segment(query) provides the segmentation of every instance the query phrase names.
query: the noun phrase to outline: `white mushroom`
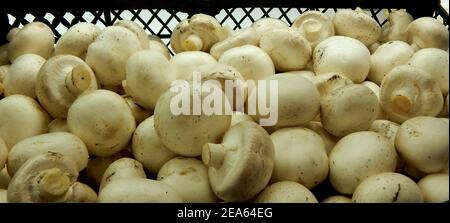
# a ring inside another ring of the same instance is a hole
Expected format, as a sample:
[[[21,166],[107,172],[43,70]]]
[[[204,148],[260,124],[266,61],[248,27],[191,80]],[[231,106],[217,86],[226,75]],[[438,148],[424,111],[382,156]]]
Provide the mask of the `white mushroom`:
[[[67,123],[70,131],[82,139],[86,144],[91,155],[102,156],[109,156],[123,149],[128,143],[131,138],[132,134],[135,129],[135,120],[132,112],[124,99],[119,95],[113,92],[105,90],[95,90],[82,95],[75,100],[69,109],[67,117]]]
[[[276,74],[276,75],[281,74],[292,74],[299,75],[309,80],[314,83],[316,78],[316,74],[313,71],[309,70],[300,70],[296,71],[289,71],[281,73]]]
[[[445,202],[449,200],[449,174],[441,173],[439,174],[432,174],[428,175],[423,178],[417,183],[422,192],[424,199],[425,203],[441,203]]]
[[[50,119],[48,115],[35,100],[29,97],[21,95],[11,95],[0,100],[0,136],[5,142],[8,148],[11,149],[15,144],[23,139],[33,136],[45,133],[47,132]]]
[[[85,170],[85,180],[89,185],[93,186],[97,189],[99,188],[104,174],[109,166],[114,162],[119,159],[132,156],[128,150],[124,149],[119,152],[107,157],[102,157],[90,156],[88,162],[87,166]]]
[[[4,88],[5,88],[4,92],[5,96],[16,94],[20,94],[34,98],[36,97],[35,89],[37,76],[39,71],[45,60],[44,58],[38,55],[34,54],[23,54],[15,59],[3,81]]]
[[[401,123],[410,118],[423,115],[428,116],[434,116],[439,113],[443,105],[443,97],[437,81],[428,73],[418,68],[407,65],[402,65],[396,67],[389,72],[384,79],[381,85],[380,94],[380,102],[383,110],[387,118],[392,121]]]
[[[413,21],[413,17],[407,12],[403,9],[399,9],[401,10],[397,10],[390,12],[388,18],[387,17],[387,22],[383,25],[381,35],[379,39],[382,42],[397,41],[395,40],[406,42],[407,40],[407,29],[409,24]]]
[[[79,58],[71,55],[59,55],[53,57],[46,61],[39,71],[36,82],[36,95],[41,105],[55,118],[66,118],[69,108],[75,99],[84,92],[98,89],[97,88],[97,82],[94,74],[90,67],[85,62]]]
[[[216,43],[212,46],[210,50],[210,54],[216,59],[219,59],[222,54],[226,51],[232,48],[241,46],[246,45],[253,45],[257,46],[259,42],[259,38],[256,31],[253,27],[248,27],[239,30],[234,33],[227,38],[221,41]]]
[[[71,27],[60,37],[56,43],[54,51],[55,55],[63,55],[68,54],[79,57],[84,60],[86,57],[86,55],[89,45],[94,42],[97,37],[101,32],[100,28],[93,24],[88,22],[81,22],[76,24]]]
[[[285,29],[289,28],[289,25],[285,22],[279,19],[268,17],[266,18],[262,18],[254,22],[254,23],[250,26],[254,28],[257,34],[259,40],[263,34],[269,31],[276,29]]]
[[[118,26],[123,27],[131,31],[137,36],[140,43],[142,49],[148,49],[149,47],[149,39],[144,29],[135,22],[128,20],[120,20],[116,22],[115,21],[114,26]]]
[[[381,29],[380,25],[376,21],[376,20],[359,8],[355,10],[338,10],[333,18],[333,22],[336,34],[342,36],[347,36],[361,41],[364,45],[369,46],[378,40],[381,34]]]
[[[298,29],[303,36],[307,39],[310,44],[311,48],[313,48],[319,43],[323,40],[335,34],[334,25],[330,17],[324,13],[317,11],[308,11],[303,13],[295,19],[291,27]]]
[[[412,56],[413,56],[414,52],[413,48],[406,43],[401,41],[392,41],[383,44],[371,55],[370,60],[370,71],[368,77],[368,79],[372,81],[378,85],[380,85],[385,76],[395,67],[401,65],[406,64]]]
[[[323,98],[327,95],[328,95],[333,91],[342,87],[353,84],[353,82],[348,78],[344,76],[337,73],[321,73],[316,76],[313,82],[320,93],[321,97],[322,98]]]
[[[170,60],[171,56],[169,50],[163,41],[157,36],[153,35],[150,35],[148,36],[149,40],[149,44],[148,49],[152,51],[155,51],[160,53],[169,60]]]
[[[171,46],[175,53],[179,53],[185,51],[200,51],[209,52],[210,48],[216,43],[221,41],[228,37],[229,33],[226,29],[222,27],[220,23],[213,17],[205,14],[196,14],[189,18],[184,20],[179,23],[175,28],[171,35]]]
[[[265,188],[256,198],[254,202],[257,203],[318,203],[318,201],[312,192],[310,191],[304,186],[296,182],[288,181],[282,181],[270,185]]]
[[[287,180],[297,182],[303,185],[309,189],[311,189],[318,185],[328,177],[328,159],[325,145],[321,137],[313,131],[306,128],[295,127],[293,128],[286,128],[278,130],[271,134],[271,138],[274,145],[275,153],[275,164],[271,182],[277,182]]]
[[[211,186],[217,197],[229,202],[246,201],[252,198],[265,188],[271,177],[274,165],[274,146],[268,134],[264,129],[254,122],[242,121],[228,130],[223,137],[221,144],[206,143],[203,148],[202,155],[203,161],[208,168],[208,172]]]
[[[394,171],[396,167],[397,155],[394,145],[390,143],[388,139],[377,133],[369,131],[363,131],[350,134],[339,140],[329,155],[329,164],[330,168],[329,177],[331,183],[334,189],[343,194],[352,194],[357,186],[364,180],[372,175],[383,172],[390,172]]]
[[[425,116],[419,116],[406,120],[400,127],[396,135],[395,143],[397,150],[404,159],[408,165],[424,173],[435,173],[444,169],[449,157],[449,125],[437,118]]]
[[[365,81],[361,83],[361,85],[365,86],[372,90],[375,94],[376,95],[379,102],[378,105],[378,111],[376,119],[378,120],[383,119],[385,119],[384,111],[382,109],[380,101],[380,87],[376,83],[369,81]]]
[[[284,29],[272,30],[262,34],[260,40],[259,44],[260,48],[264,50],[271,58],[277,71],[286,71],[299,70],[304,69],[311,58],[312,51],[309,42],[303,36],[300,32],[293,28]]]
[[[370,67],[370,53],[366,46],[353,38],[341,36],[334,36],[324,40],[316,46],[313,53],[314,71],[316,74],[327,73],[338,73],[350,79],[355,83],[360,83],[367,77]]]
[[[217,62],[212,56],[207,53],[199,51],[189,51],[185,52],[182,52],[175,55],[169,62],[170,68],[174,79],[181,80],[192,80],[193,75],[195,71],[197,71],[198,67],[208,64],[216,64]]]
[[[145,179],[146,177],[142,164],[135,160],[134,159],[125,157],[126,158],[121,158],[116,160],[110,164],[103,174],[99,189],[101,191],[109,184],[114,181],[121,179],[125,179],[140,178]]]
[[[400,126],[400,125],[394,122],[387,120],[375,120],[371,125],[369,129],[367,130],[376,132],[387,138],[393,145],[395,145],[395,141],[398,130]]]
[[[440,21],[434,18],[430,17],[423,17],[416,19],[408,25],[407,32],[407,37],[408,43],[412,45],[415,50],[425,48],[438,48],[444,50],[448,50],[449,46],[449,32],[446,26]]]

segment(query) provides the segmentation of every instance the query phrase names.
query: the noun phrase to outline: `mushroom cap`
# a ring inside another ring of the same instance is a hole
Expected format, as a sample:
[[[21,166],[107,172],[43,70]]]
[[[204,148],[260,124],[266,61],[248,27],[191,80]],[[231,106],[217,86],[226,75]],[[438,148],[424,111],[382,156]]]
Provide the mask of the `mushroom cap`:
[[[36,97],[35,89],[38,73],[45,60],[44,58],[38,55],[34,54],[23,54],[15,59],[3,81],[3,83],[5,88],[4,92],[5,96],[17,94],[28,96],[32,98]]]
[[[58,132],[70,132],[70,131],[67,124],[67,120],[65,119],[55,119],[51,121],[48,126],[48,131],[49,133]]]
[[[9,43],[8,48],[8,53],[10,62],[14,62],[15,59],[21,55],[26,54],[36,54],[41,56],[46,59],[50,56],[54,48],[55,40],[54,34],[50,27],[45,24],[41,22],[32,22],[27,24],[18,31],[12,38]]]
[[[352,201],[358,203],[423,203],[423,197],[420,189],[414,181],[407,177],[399,173],[387,172],[373,175],[366,179],[361,182],[356,189],[352,197]]]
[[[77,182],[76,182],[71,186],[69,195],[67,196],[66,201],[68,203],[96,203],[98,198],[97,194],[92,188],[87,185],[83,183]]]
[[[275,164],[271,181],[276,182],[287,180],[297,182],[303,185],[309,189],[312,189],[326,179],[328,175],[328,159],[325,145],[320,135],[309,129],[298,127],[291,128],[284,128],[276,131],[270,135],[275,148]]]
[[[12,148],[15,144],[23,139],[40,134],[46,133],[48,129],[48,125],[50,121],[50,117],[35,100],[27,96],[19,95],[11,95],[0,100],[0,136],[5,142],[8,148]]]
[[[101,32],[100,28],[93,24],[88,22],[81,22],[72,26],[60,37],[56,43],[54,51],[54,55],[60,55],[69,54],[80,58],[85,59],[88,48],[91,43],[94,42],[97,37]]]
[[[209,15],[203,14],[196,14],[189,18],[184,20],[179,23],[175,28],[171,35],[171,46],[175,53],[179,53],[185,51],[200,51],[209,52],[210,48],[216,43],[221,41],[228,37],[228,31],[224,28],[221,25],[215,18]]]
[[[325,148],[327,154],[329,154],[334,147],[338,140],[338,138],[327,132],[323,127],[322,123],[318,121],[310,121],[309,123],[304,126],[312,130],[316,133],[322,138]]]
[[[239,122],[246,121],[255,122],[253,118],[250,116],[242,112],[238,111],[233,111],[231,122],[231,126],[233,126],[239,123]]]
[[[393,145],[395,145],[395,141],[398,130],[400,126],[400,125],[394,122],[387,120],[375,120],[371,125],[368,130],[376,132],[387,138]]]
[[[330,17],[324,13],[317,11],[308,11],[303,13],[296,18],[293,23],[291,27],[297,29],[306,39],[309,43],[312,49],[319,43],[323,40],[327,38],[335,35],[334,25]]]
[[[44,63],[39,71],[36,80],[36,95],[41,105],[55,118],[66,118],[69,108],[77,97],[84,91],[91,91],[97,89],[97,82],[94,73],[88,65],[81,59],[72,55],[59,55],[51,58]],[[70,86],[73,86],[78,89],[74,90],[71,90]]]
[[[135,102],[146,109],[153,110],[160,95],[165,92],[169,88],[173,78],[171,75],[170,70],[169,62],[162,54],[148,50],[143,50],[135,53],[128,59],[126,67],[126,93],[131,96]]]
[[[379,107],[379,102],[374,92],[365,86],[358,84],[351,84],[331,91],[329,94],[322,97],[321,102],[320,119],[325,129],[330,133],[338,137],[347,135],[347,134],[359,131],[363,131],[368,129],[377,116]]]
[[[274,183],[266,187],[255,199],[255,203],[318,203],[318,201],[312,192],[308,190],[308,188],[296,182],[288,181],[283,181]]]
[[[414,20],[412,16],[407,12],[403,9],[399,9],[401,10],[396,10],[391,12],[388,17],[387,19],[388,21],[383,25],[381,34],[379,40],[379,41],[384,42],[395,41],[395,40],[407,42],[407,29],[409,24]]]
[[[8,157],[8,165],[7,165],[9,176],[14,176],[21,166],[28,160],[35,156],[50,152],[58,153],[72,159],[76,164],[78,172],[82,171],[87,166],[89,155],[86,146],[81,139],[71,133],[63,132],[58,132],[54,133],[48,133],[30,137],[23,140],[14,145],[10,150]]]
[[[138,125],[133,135],[132,142],[132,150],[134,158],[140,162],[141,162],[145,169],[152,173],[156,174],[159,170],[165,163],[177,155],[165,147],[162,143],[159,137],[156,132],[154,125],[154,116],[151,116]]]
[[[426,116],[419,116],[407,120],[403,122],[398,131],[396,136],[395,143],[397,150],[405,160],[406,164],[425,173],[433,173],[441,171],[444,168],[448,161],[449,153],[449,125],[438,118]]]
[[[440,21],[434,18],[430,17],[422,17],[417,19],[416,19],[409,24],[407,28],[407,37],[408,43],[414,45],[414,47],[419,49],[426,48],[438,48],[444,50],[448,50],[449,46],[449,32],[446,26]]]
[[[379,107],[378,110],[376,118],[378,120],[385,119],[384,111],[382,109],[380,101],[380,86],[375,83],[371,81],[365,81],[360,84],[367,87],[373,91],[377,97],[378,101],[379,101],[378,106]]]
[[[439,84],[439,86],[443,95],[447,95],[449,91],[449,53],[443,50],[435,48],[428,48],[424,49],[421,49],[414,53],[407,64],[409,65],[420,68],[425,71],[433,77]]]
[[[208,167],[209,180],[214,193],[220,198],[228,202],[247,201],[263,190],[270,180],[274,165],[274,146],[267,132],[260,126],[254,122],[242,121],[229,129],[223,137],[221,144],[205,144],[202,156],[203,161]]]
[[[126,76],[125,68],[128,58],[134,53],[142,49],[138,37],[133,32],[126,28],[118,26],[111,26],[102,30],[102,31],[95,41],[89,45],[85,61],[92,69],[95,73],[97,80],[101,85],[108,86],[116,86],[121,84],[122,80],[124,80]]]
[[[215,143],[219,142],[222,136],[228,129],[231,123],[231,115],[224,115],[224,110],[219,114],[206,114],[202,111],[196,115],[196,109],[193,109],[194,106],[190,103],[187,105],[189,109],[189,115],[185,114],[175,114],[172,109],[172,100],[180,100],[180,94],[189,93],[189,98],[193,98],[194,91],[198,93],[198,97],[203,101],[210,94],[203,91],[201,93],[195,90],[192,83],[186,86],[180,84],[181,92],[179,93],[168,90],[160,96],[156,105],[154,113],[154,123],[156,131],[162,143],[173,152],[182,156],[195,157],[201,155],[204,143]],[[225,94],[220,89],[212,92],[211,95],[219,94],[214,97],[224,99]],[[208,82],[204,82],[203,87],[207,86]],[[213,101],[214,107],[219,105]],[[221,100],[220,103],[227,100]],[[182,89],[187,89],[187,92]]]
[[[159,181],[141,178],[126,178],[124,179],[118,179],[109,183],[103,190],[99,193],[97,202],[102,203],[170,203],[180,203],[184,202],[179,194],[171,187],[165,183]]]
[[[265,104],[274,103],[269,101],[269,93],[274,91],[269,81],[277,81],[278,89],[278,112],[278,118],[274,128],[280,127],[297,126],[306,124],[314,119],[318,113],[320,108],[320,94],[313,83],[300,75],[294,74],[277,74],[266,79],[266,88],[262,88],[265,92],[259,90],[255,87],[254,91],[250,92],[248,101],[251,97],[260,98],[255,94],[262,95],[267,95]],[[261,121],[269,116],[277,114],[260,114],[258,109],[255,119]],[[257,99],[255,99],[259,106],[262,102]]]
[[[155,51],[160,53],[169,60],[171,59],[171,55],[168,48],[167,47],[163,41],[156,36],[151,35],[150,37],[149,35],[149,44],[148,49],[151,51]]]
[[[250,26],[239,30],[225,39],[221,41],[216,43],[212,46],[210,50],[210,54],[216,59],[219,59],[222,54],[226,51],[232,48],[241,46],[246,45],[253,45],[257,46],[259,42],[259,38],[256,31],[253,27]]]
[[[414,51],[412,47],[406,43],[401,41],[392,41],[383,44],[371,55],[370,60],[370,71],[368,77],[368,79],[372,81],[378,85],[381,85],[381,83],[384,78],[389,72],[391,70],[397,66],[402,65],[407,63],[413,55]]]
[[[115,21],[114,26],[118,26],[123,27],[131,31],[137,36],[140,43],[142,49],[148,49],[149,47],[149,39],[147,34],[145,30],[139,25],[136,22],[128,20],[120,20],[116,22]]]
[[[443,105],[444,100],[438,83],[432,76],[422,69],[407,65],[400,65],[390,71],[383,80],[380,91],[380,102],[383,110],[387,118],[392,121],[401,123],[410,118],[417,116],[433,116],[438,115]]]
[[[258,47],[251,45],[242,45],[244,46],[236,47],[232,48],[224,52],[220,57],[218,61],[219,63],[231,66],[237,69],[246,80],[262,80],[270,76],[275,74],[275,67],[273,62],[269,55],[262,49]]]
[[[128,143],[135,129],[135,120],[132,112],[123,98],[119,95],[113,92],[105,90],[94,90],[96,91],[87,92],[76,99],[73,103],[68,112],[67,119],[68,126],[71,132],[80,137],[87,146],[90,155],[103,156],[109,156],[123,149]]]
[[[329,164],[330,168],[329,173],[329,178],[333,188],[343,194],[352,194],[359,183],[370,176],[382,172],[390,172],[394,171],[396,167],[397,155],[394,145],[391,144],[388,139],[375,132],[367,131],[362,131],[347,135],[340,139],[329,155]]]
[[[2,138],[0,138],[0,169],[3,169],[5,166],[7,160],[8,154],[8,149],[5,142],[4,142]]]
[[[313,71],[307,70],[300,70],[296,71],[289,71],[281,73],[276,74],[276,75],[281,74],[293,74],[300,75],[305,78],[309,80],[314,83],[316,78],[315,79],[316,75]]]
[[[271,30],[276,29],[285,29],[289,28],[289,25],[285,22],[279,19],[275,18],[268,17],[266,18],[262,18],[254,22],[254,23],[250,26],[254,28],[257,34],[259,40],[263,34]]]
[[[176,157],[165,163],[158,172],[157,180],[165,183],[172,187],[182,198],[184,202],[191,203],[213,203],[218,201],[218,199],[213,192],[209,183],[207,167],[199,160],[195,158]]]
[[[137,125],[152,115],[152,112],[135,103],[132,97],[127,95],[123,95],[122,97],[124,98],[132,112],[136,122],[136,126]]]
[[[321,98],[326,96],[327,95],[328,95],[333,91],[347,85],[353,84],[352,80],[344,76],[337,73],[322,73],[315,76],[314,83],[319,92],[321,96]]]
[[[367,77],[370,67],[370,53],[365,45],[353,38],[342,36],[334,36],[326,39],[318,44],[315,48],[313,52],[314,71],[316,74],[327,73],[337,73],[347,77],[355,83],[360,83]]]
[[[352,203],[352,202],[351,198],[347,197],[348,196],[338,195],[335,195],[328,197],[321,201],[321,203]]]
[[[105,171],[102,177],[99,190],[102,191],[106,186],[115,181],[121,179],[139,178],[146,179],[146,175],[143,168],[143,165],[135,159],[124,157],[125,158],[120,158],[111,163]]]
[[[107,168],[115,161],[121,158],[127,157],[132,155],[125,149],[119,152],[107,157],[97,157],[91,156],[88,161],[88,164],[85,170],[86,175],[85,176],[85,180],[88,184],[97,187],[95,188],[99,188],[100,185],[104,174]]]
[[[337,35],[350,37],[361,41],[364,45],[369,46],[378,40],[381,34],[381,28],[379,24],[372,17],[361,10],[338,10],[333,18],[333,22],[336,34]]]
[[[440,173],[438,174],[432,174],[428,175],[423,178],[417,183],[422,192],[424,199],[425,203],[441,203],[445,202],[449,200],[449,174],[447,173]]]
[[[7,195],[8,203],[25,203],[34,202],[38,203],[45,202],[65,202],[70,187],[76,180],[78,176],[78,171],[77,164],[70,158],[60,154],[52,152],[48,152],[33,157],[24,163],[18,171],[12,178],[8,187],[8,193]]]
[[[174,79],[181,80],[188,80],[192,79],[194,72],[201,66],[207,64],[216,64],[217,62],[212,56],[207,53],[199,51],[188,51],[182,52],[177,54],[171,58],[169,62],[170,68]]]
[[[307,39],[297,30],[292,28],[285,29],[271,30],[261,35],[260,42],[259,44],[260,48],[267,52],[267,53],[271,58],[277,71],[286,71],[299,70],[304,69],[311,58],[312,52],[311,47]]]

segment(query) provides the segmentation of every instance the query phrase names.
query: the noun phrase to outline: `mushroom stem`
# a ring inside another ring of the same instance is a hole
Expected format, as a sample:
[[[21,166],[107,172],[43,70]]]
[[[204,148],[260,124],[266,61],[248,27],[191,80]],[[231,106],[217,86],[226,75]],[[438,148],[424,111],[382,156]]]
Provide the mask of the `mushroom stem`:
[[[185,48],[190,51],[200,51],[203,47],[203,41],[198,35],[192,34],[185,39],[183,43]]]
[[[71,185],[71,181],[68,175],[56,168],[52,168],[44,171],[41,174],[42,176],[38,182],[38,189],[40,197],[46,200],[53,200],[59,198],[67,192]]]
[[[305,37],[310,41],[312,41],[317,40],[320,36],[320,34],[322,29],[322,25],[321,23],[314,19],[307,19],[303,24],[303,25],[305,32]]]
[[[66,77],[65,81],[67,88],[72,94],[77,95],[81,94],[84,91],[89,88],[90,85],[92,80],[90,74],[89,70],[87,70],[87,68],[83,66],[76,66],[70,71]]]
[[[391,103],[393,107],[394,112],[404,114],[410,113],[413,108],[416,100],[417,94],[417,89],[414,87],[409,86],[405,86],[400,88],[393,92],[393,96],[391,98]]]
[[[209,167],[218,168],[222,165],[226,154],[225,150],[225,146],[221,144],[218,144],[206,143],[203,148],[202,155],[202,159],[205,165]]]

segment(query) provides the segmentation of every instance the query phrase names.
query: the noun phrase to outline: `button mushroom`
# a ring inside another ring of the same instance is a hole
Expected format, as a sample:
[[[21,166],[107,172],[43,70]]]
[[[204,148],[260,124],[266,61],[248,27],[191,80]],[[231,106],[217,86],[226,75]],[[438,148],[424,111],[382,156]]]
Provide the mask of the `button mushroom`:
[[[334,36],[326,39],[317,45],[313,52],[314,71],[316,74],[327,73],[338,73],[350,79],[355,83],[360,83],[367,77],[370,67],[370,53],[366,46],[360,42],[352,38],[341,36]]]
[[[34,98],[36,97],[35,88],[37,80],[38,73],[41,67],[44,63],[45,59],[38,55],[34,54],[23,54],[15,59],[3,81],[4,88],[5,88],[4,92],[5,96],[16,94],[20,94]]]
[[[153,35],[148,35],[149,43],[148,49],[151,51],[155,51],[161,53],[166,59],[170,60],[171,56],[169,50],[163,41],[157,36]]]
[[[378,40],[381,34],[381,28],[374,18],[367,14],[366,14],[362,9],[358,8],[354,10],[341,10],[337,11],[333,19],[334,28],[335,28],[336,35],[351,37],[361,41],[364,45],[369,46]]]
[[[210,54],[216,59],[219,59],[222,54],[226,51],[232,48],[241,46],[246,45],[253,45],[257,46],[259,42],[259,38],[258,38],[256,30],[252,27],[249,27],[238,30],[227,38],[221,41],[216,43],[212,46],[210,50]]]
[[[353,82],[348,78],[342,75],[335,73],[321,73],[316,76],[313,82],[320,93],[321,97],[322,98],[329,94],[333,91],[339,88],[343,87],[347,85],[353,84]]]
[[[416,19],[408,25],[407,30],[407,37],[408,43],[412,45],[415,50],[425,48],[438,48],[444,50],[448,50],[449,46],[449,32],[446,26],[440,21],[434,18],[430,17],[423,17]]]
[[[420,68],[425,71],[433,77],[439,84],[439,86],[443,95],[447,95],[449,91],[449,53],[443,50],[434,48],[428,48],[424,49],[421,49],[414,53],[407,64],[409,65]]]
[[[85,170],[85,181],[90,185],[96,188],[97,189],[99,188],[104,174],[107,169],[111,164],[117,160],[125,157],[129,157],[131,156],[130,152],[126,149],[124,149],[119,152],[107,157],[100,157],[90,156],[88,162],[87,166]]]
[[[407,29],[409,24],[413,21],[413,17],[407,12],[403,9],[399,9],[401,10],[397,10],[390,12],[388,18],[387,17],[387,22],[383,25],[381,35],[379,39],[382,42],[397,41],[395,40],[406,42],[407,40]]]
[[[378,110],[376,118],[377,120],[384,119],[385,119],[384,111],[382,109],[380,101],[380,87],[376,83],[369,81],[365,81],[360,84],[367,87],[374,92],[377,97],[378,101],[379,101],[378,106]]]
[[[224,52],[220,57],[218,61],[219,63],[231,66],[237,69],[246,80],[262,80],[270,76],[275,74],[275,67],[273,62],[269,55],[265,51],[258,47],[251,45],[246,45],[238,47],[232,48]]]
[[[34,157],[25,162],[19,170],[14,176],[9,184],[7,197],[8,203],[40,203],[44,202],[57,203],[63,202],[70,203],[77,202],[94,203],[97,199],[97,195],[89,186],[76,182],[78,175],[78,170],[77,165],[73,160],[58,153],[49,152]]]
[[[231,115],[224,115],[224,110],[219,114],[206,115],[202,110],[197,115],[191,105],[189,105],[189,109],[190,114],[174,114],[171,109],[172,105],[172,100],[176,100],[178,93],[168,90],[159,97],[154,113],[154,122],[156,131],[162,143],[173,152],[180,155],[190,157],[195,157],[201,155],[202,151],[202,146],[206,143],[217,143],[230,126],[231,122]],[[202,101],[209,95],[204,91],[200,92],[194,89],[193,84],[189,84],[189,98],[194,98],[194,94]],[[215,97],[224,98],[224,94],[223,91],[219,91],[212,94],[218,93]],[[204,82],[203,87],[207,86],[208,82]],[[214,107],[219,105],[213,101]]]
[[[116,22],[115,21],[114,26],[118,26],[123,27],[131,31],[137,36],[140,43],[142,49],[148,49],[149,47],[149,39],[147,34],[143,28],[136,23],[132,21],[128,20],[120,20]]]
[[[33,136],[45,133],[47,132],[50,119],[48,115],[35,100],[29,97],[21,95],[11,95],[0,100],[0,136],[5,142],[8,148],[11,149],[15,144],[23,139]]]
[[[397,157],[396,151],[394,145],[391,144],[388,139],[377,133],[369,131],[363,131],[350,134],[339,140],[329,155],[329,164],[330,168],[329,177],[331,183],[334,189],[343,194],[352,194],[359,183],[372,175],[383,172],[390,172],[394,171],[396,167]]]
[[[206,143],[203,148],[202,155],[202,160],[208,168],[208,173],[211,186],[216,196],[226,201],[232,202],[243,201],[247,201],[263,190],[270,180],[274,165],[274,146],[269,136],[265,130],[256,123],[246,121],[242,121],[228,130],[223,137],[221,144]]]
[[[400,125],[394,122],[387,120],[375,120],[371,125],[369,129],[367,130],[376,132],[387,138],[393,145],[395,145],[395,141],[398,130],[400,126]]]
[[[39,71],[36,82],[36,95],[41,105],[55,118],[66,118],[70,106],[77,97],[84,92],[97,89],[97,82],[94,74],[90,67],[85,62],[79,58],[71,55],[60,55],[51,58],[47,61],[44,64]]]
[[[86,54],[89,46],[92,42],[94,42],[97,37],[101,32],[100,28],[93,24],[88,22],[83,22],[76,24],[71,27],[60,37],[56,43],[54,51],[55,55],[63,55],[67,54],[71,55],[76,56],[84,60],[86,58]]]
[[[423,196],[419,187],[414,181],[407,177],[401,174],[397,173],[389,172],[384,173],[375,174],[361,182],[356,189],[352,197],[352,201],[358,203],[424,203]]]
[[[402,65],[396,67],[389,72],[384,79],[381,85],[380,94],[380,100],[382,108],[387,118],[392,121],[401,123],[410,118],[423,115],[426,116],[436,116],[440,111],[443,105],[443,97],[437,81],[429,74],[422,69],[407,65]]]
[[[186,203],[212,203],[217,202],[218,199],[213,192],[210,186],[207,169],[201,161],[195,158],[190,158],[176,157],[165,163],[161,168],[158,173],[157,179],[171,186],[183,199]]]
[[[423,178],[417,183],[422,192],[424,198],[424,202],[427,203],[441,203],[445,202],[449,200],[449,174],[441,173],[439,174],[432,174],[428,175]]]
[[[170,70],[169,61],[164,56],[159,53],[148,50],[142,50],[134,54],[128,59],[126,67],[126,93],[131,96],[135,102],[146,109],[153,110],[160,95],[165,92],[169,88],[173,78],[171,75]]]
[[[224,28],[221,25],[214,17],[204,14],[196,14],[189,18],[184,20],[179,23],[175,28],[171,35],[171,46],[175,53],[179,53],[185,51],[200,51],[209,52],[210,48],[216,43],[221,41],[228,37],[228,31]]]
[[[395,143],[397,150],[404,159],[408,165],[419,170],[420,171],[426,173],[433,173],[441,171],[444,168],[448,161],[449,155],[449,125],[437,118],[425,116],[420,116],[409,119],[402,124],[399,129],[396,136]]]
[[[90,154],[98,156],[109,156],[123,149],[128,143],[135,128],[135,120],[132,112],[123,98],[119,95],[113,92],[105,90],[95,90],[84,94],[77,98],[69,109],[67,117],[67,123],[70,131],[82,139],[86,144]]]
[[[55,39],[54,34],[50,27],[45,24],[41,22],[32,22],[27,24],[19,30],[12,36],[8,46],[8,53],[10,62],[14,62],[15,59],[21,55],[26,54],[36,54],[46,59],[49,57],[54,49]]]
[[[154,123],[154,116],[151,116],[138,125],[133,135],[132,142],[132,150],[134,158],[140,162],[141,162],[145,169],[152,173],[156,174],[159,170],[166,162],[175,157],[175,153],[165,147],[162,143],[160,139],[155,130]]]
[[[388,73],[391,70],[395,67],[401,65],[406,64],[413,55],[414,51],[411,46],[404,42],[400,41],[392,41],[386,43],[382,45],[371,55],[370,60],[370,71],[368,77],[368,79],[372,81],[378,85],[381,85],[381,83],[384,78]]]
[[[106,186],[110,183],[116,180],[120,179],[141,178],[145,179],[146,177],[142,164],[135,160],[134,159],[125,157],[126,158],[121,158],[111,163],[105,171],[102,177],[99,190],[101,191]]]
[[[286,71],[299,70],[304,69],[311,58],[312,51],[308,41],[303,36],[300,32],[293,28],[284,29],[272,30],[262,34],[261,36],[259,45],[271,58],[277,71]]]
[[[125,68],[128,58],[134,53],[142,49],[138,37],[131,31],[125,28],[118,26],[111,26],[106,28],[105,28],[95,40],[94,42],[89,45],[86,57],[86,62],[92,69],[95,73],[98,82],[103,86],[107,86],[112,87],[121,85],[122,80],[124,80],[126,75]]]
[[[195,71],[201,66],[207,64],[216,64],[217,62],[212,56],[207,53],[199,51],[188,51],[186,52],[182,52],[175,55],[169,62],[170,68],[174,79],[183,80],[191,80]]]
[[[274,145],[275,153],[275,164],[271,182],[277,182],[287,180],[297,182],[303,185],[309,189],[311,189],[318,185],[328,177],[328,159],[324,143],[321,137],[313,131],[305,128],[295,127],[293,128],[286,128],[278,130],[271,134],[270,136]]]
[[[77,167],[77,172],[79,172],[85,168],[88,162],[88,152],[86,146],[81,139],[71,133],[63,132],[58,132],[56,133],[48,133],[27,138],[14,145],[10,150],[8,157],[8,172],[12,177],[25,162],[35,156],[49,152],[54,152],[65,156],[72,159],[75,163]]]
[[[255,203],[319,203],[313,193],[304,186],[296,182],[288,181],[282,181],[270,185],[265,188],[255,199]]]
[[[254,22],[254,23],[250,26],[254,28],[257,34],[259,40],[263,34],[269,31],[276,29],[285,29],[289,28],[289,25],[283,21],[279,19],[268,17],[266,18],[262,18]]]
[[[321,12],[317,11],[307,11],[296,18],[291,27],[298,29],[303,36],[307,39],[310,44],[311,48],[314,48],[319,43],[323,40],[334,35],[335,34],[334,25],[331,18],[327,15]]]
[[[376,118],[378,113],[379,105],[378,99],[373,91],[363,85],[355,84],[351,84],[334,90],[322,97],[321,102],[320,119],[324,127],[327,131],[335,136],[340,137],[354,132],[367,130]]]

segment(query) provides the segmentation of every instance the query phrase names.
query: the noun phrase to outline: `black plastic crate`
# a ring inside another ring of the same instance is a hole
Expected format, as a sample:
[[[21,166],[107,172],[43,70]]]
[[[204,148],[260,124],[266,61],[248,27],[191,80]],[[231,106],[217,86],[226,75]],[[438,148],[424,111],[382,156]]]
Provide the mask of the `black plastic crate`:
[[[41,21],[50,26],[58,39],[67,28],[77,23],[86,21],[102,26],[109,26],[118,20],[123,19],[133,20],[142,26],[149,34],[158,35],[168,46],[171,32],[178,22],[196,13],[204,13],[214,16],[223,24],[228,24],[234,29],[245,27],[249,22],[253,22],[262,17],[275,17],[291,24],[298,15],[309,10],[316,10],[333,14],[338,10],[345,8],[353,8],[360,7],[369,11],[379,24],[383,25],[386,21],[384,14],[385,10],[398,9],[405,9],[415,18],[426,16],[440,17],[446,26],[450,17],[440,4],[440,0],[415,1],[403,0],[380,0],[364,1],[342,0],[245,0],[238,1],[224,0],[105,0],[84,0],[61,2],[56,3],[49,0],[41,0],[25,4],[20,1],[12,1],[0,8],[0,43],[6,42],[6,33],[13,27],[18,27],[33,21]]]

